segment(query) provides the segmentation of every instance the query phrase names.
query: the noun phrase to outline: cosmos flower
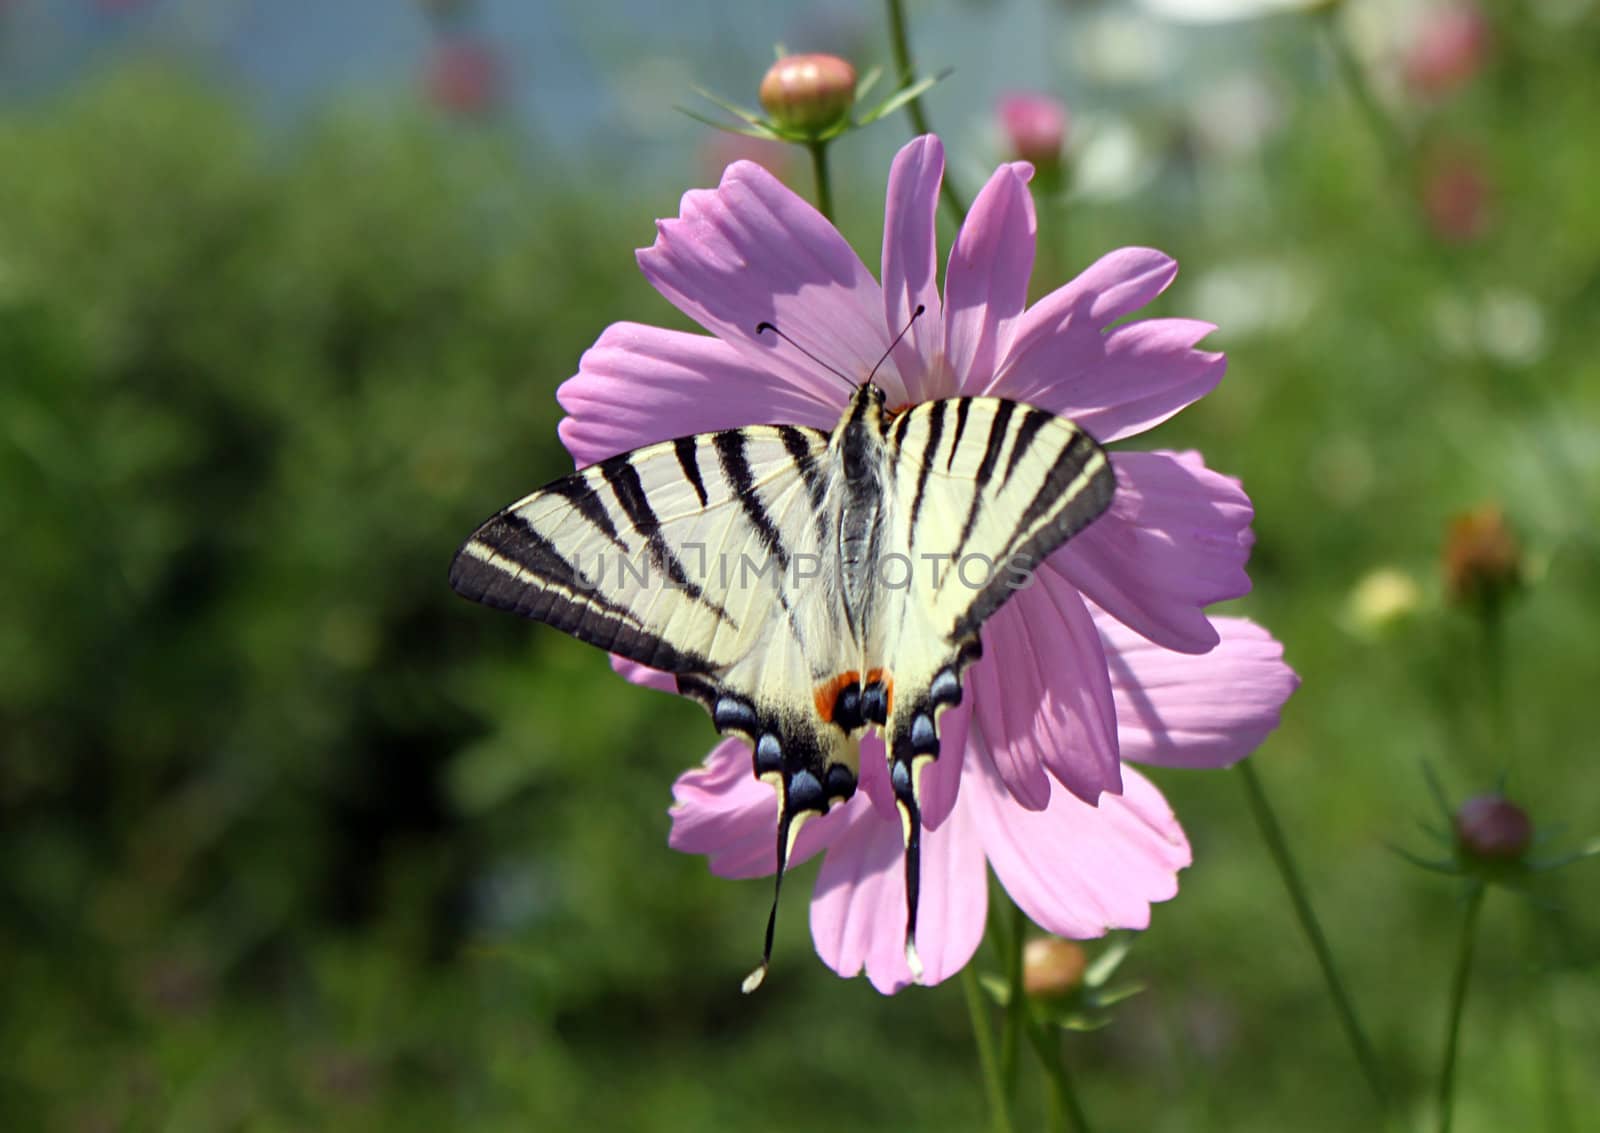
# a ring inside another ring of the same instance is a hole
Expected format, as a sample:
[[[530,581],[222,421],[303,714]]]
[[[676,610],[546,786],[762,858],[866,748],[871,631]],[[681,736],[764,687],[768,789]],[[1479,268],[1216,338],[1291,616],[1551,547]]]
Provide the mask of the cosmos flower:
[[[1039,165],[1051,165],[1060,162],[1068,131],[1069,117],[1065,103],[1048,95],[1014,92],[1001,98],[997,105],[997,116],[1011,153],[1018,158]]]
[[[621,322],[607,329],[557,396],[568,413],[559,434],[580,466],[641,445],[695,432],[777,421],[832,429],[848,393],[819,363],[864,379],[900,329],[911,326],[876,373],[891,409],[954,395],[1004,395],[1070,417],[1106,445],[1148,430],[1216,387],[1226,362],[1195,347],[1213,326],[1177,317],[1121,322],[1168,287],[1177,267],[1164,253],[1136,247],[1112,252],[1030,307],[1027,296],[1034,255],[1035,217],[1026,162],[1002,165],[979,193],[950,253],[943,296],[937,287],[935,213],[943,170],[943,147],[930,135],[903,147],[890,172],[880,285],[829,221],[756,164],[734,163],[715,190],[691,191],[638,259],[649,282],[711,336]],[[1040,846],[1016,846],[1018,860],[1062,857],[1063,868],[1094,873],[1084,893],[1107,885],[1102,913],[1040,921],[1061,936],[1141,922],[1149,901],[1169,895],[1171,875],[1188,857],[1181,835],[1152,786],[1122,765],[1130,722],[1120,718],[1116,668],[1145,650],[1178,663],[1215,650],[1235,623],[1210,621],[1204,607],[1246,593],[1251,507],[1237,481],[1214,472],[1195,453],[1113,452],[1118,489],[1109,511],[1052,556],[983,629],[984,657],[966,673],[966,702],[941,718],[942,754],[922,778],[926,830],[957,824],[946,838],[925,841],[923,871],[937,870],[927,847],[967,845],[984,830],[1032,831]],[[853,819],[883,800],[881,744],[864,744],[860,797],[804,828],[796,852],[813,852],[834,833],[848,842],[832,848],[823,883],[829,893],[901,890],[885,871],[880,832]],[[926,883],[918,939],[930,983],[961,967],[964,935],[939,940],[955,912],[982,914],[981,892]],[[910,973],[840,946],[822,952],[841,971],[866,965],[878,987],[894,987]],[[722,744],[705,773],[732,775],[734,746]],[[816,360],[755,328],[772,321]],[[670,688],[670,678],[618,664],[633,679]],[[770,788],[761,787],[765,830],[771,842],[773,810]],[[1201,675],[1225,661],[1226,652],[1196,661]],[[983,851],[997,864],[1006,852],[985,841]],[[1239,691],[1219,684],[1214,698],[1231,701]],[[957,896],[978,908],[951,909]],[[1057,829],[1105,833],[1082,838]]]

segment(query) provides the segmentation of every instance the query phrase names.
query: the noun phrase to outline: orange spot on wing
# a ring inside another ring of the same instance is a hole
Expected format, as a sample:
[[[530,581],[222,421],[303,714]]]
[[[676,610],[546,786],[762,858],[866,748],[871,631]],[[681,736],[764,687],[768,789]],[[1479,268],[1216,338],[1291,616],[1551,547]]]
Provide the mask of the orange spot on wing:
[[[819,716],[825,721],[832,722],[836,701],[841,692],[846,688],[859,683],[860,675],[855,670],[836,675],[814,689],[814,703]]]

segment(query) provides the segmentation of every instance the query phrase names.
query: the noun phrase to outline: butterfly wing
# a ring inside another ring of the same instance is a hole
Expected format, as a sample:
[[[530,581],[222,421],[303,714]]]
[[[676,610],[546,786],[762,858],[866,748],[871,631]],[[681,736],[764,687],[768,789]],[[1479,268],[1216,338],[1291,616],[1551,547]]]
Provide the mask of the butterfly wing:
[[[690,436],[627,452],[561,478],[508,507],[483,524],[460,549],[451,568],[451,584],[463,596],[552,625],[591,644],[677,676],[679,690],[704,704],[720,732],[744,737],[752,746],[756,774],[779,791],[778,882],[803,821],[848,798],[855,790],[861,721],[836,713],[838,674],[859,667],[861,645],[848,639],[832,564],[835,541],[826,433],[793,426],[758,426]],[[774,920],[769,917],[766,950],[770,956]]]
[[[888,429],[891,485],[886,495],[887,548],[911,565],[911,584],[888,591],[880,638],[872,644],[893,684],[884,726],[889,754],[891,776],[907,839],[908,959],[917,971],[912,940],[916,916],[921,818],[919,778],[939,752],[938,715],[961,701],[961,672],[982,653],[978,631],[986,619],[1030,581],[1033,568],[1108,508],[1116,485],[1109,459],[1096,441],[1070,420],[1024,404],[997,398],[956,398],[925,403],[899,415]]]

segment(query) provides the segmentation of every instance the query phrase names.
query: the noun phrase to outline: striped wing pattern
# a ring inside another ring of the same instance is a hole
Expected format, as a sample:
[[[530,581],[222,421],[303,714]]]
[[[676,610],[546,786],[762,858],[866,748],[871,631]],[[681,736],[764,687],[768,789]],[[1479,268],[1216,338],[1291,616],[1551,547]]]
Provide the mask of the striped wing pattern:
[[[623,453],[553,482],[493,516],[462,546],[451,569],[451,585],[463,596],[552,625],[592,645],[670,673],[712,679],[766,643],[779,619],[795,634],[806,630],[797,617],[784,615],[788,598],[783,579],[797,555],[820,556],[826,531],[821,525],[821,460],[828,437],[817,430],[775,425],[695,435]]]
[[[915,585],[890,593],[882,628],[882,652],[894,675],[894,698],[886,728],[893,783],[907,841],[908,959],[917,970],[913,939],[916,918],[921,822],[919,781],[923,770],[939,753],[937,717],[962,699],[961,674],[982,653],[978,635],[981,624],[1030,579],[1033,568],[1107,509],[1116,486],[1110,462],[1100,445],[1068,419],[1017,402],[993,398],[958,398],[924,403],[895,417],[887,432],[892,474],[886,503],[887,549],[913,565]]]
[[[937,715],[961,701],[961,673],[980,654],[979,627],[1029,578],[1032,568],[1107,508],[1115,485],[1109,459],[1074,423],[1034,407],[996,398],[953,398],[886,415],[880,389],[861,386],[833,435],[789,425],[760,426],[689,436],[624,453],[557,480],[493,516],[462,546],[451,568],[451,583],[465,597],[552,625],[588,643],[677,676],[679,690],[702,701],[719,730],[750,742],[755,773],[778,789],[777,877],[764,954],[769,957],[784,868],[802,822],[854,793],[861,733],[874,724],[887,736],[892,784],[906,835],[907,957],[914,974],[921,821],[918,779],[939,748]],[[765,973],[766,958],[745,984],[750,991]],[[860,569],[861,547],[877,560]]]

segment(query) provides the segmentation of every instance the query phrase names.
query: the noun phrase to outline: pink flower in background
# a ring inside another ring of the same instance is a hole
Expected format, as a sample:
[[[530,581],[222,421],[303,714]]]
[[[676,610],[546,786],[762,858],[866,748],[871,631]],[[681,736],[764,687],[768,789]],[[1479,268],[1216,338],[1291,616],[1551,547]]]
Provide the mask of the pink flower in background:
[[[426,87],[429,98],[440,108],[451,113],[466,116],[481,115],[493,109],[500,99],[502,74],[498,54],[487,44],[474,39],[453,37],[438,41],[427,64]]]
[[[1442,95],[1461,86],[1481,70],[1491,45],[1491,29],[1482,11],[1472,3],[1456,3],[1432,9],[1424,14],[1404,54],[1402,70],[1411,88],[1425,94]]]
[[[881,286],[831,224],[757,164],[735,163],[715,190],[691,191],[638,260],[651,283],[711,337],[622,322],[607,329],[557,396],[568,413],[559,433],[579,465],[685,433],[782,421],[831,430],[843,411],[847,389],[794,347],[754,332],[766,320],[829,366],[863,379],[919,304],[925,309],[876,374],[892,408],[957,394],[1008,396],[1072,418],[1104,444],[1145,432],[1215,387],[1225,366],[1222,356],[1195,349],[1211,325],[1176,317],[1122,322],[1169,286],[1177,265],[1161,252],[1133,247],[1111,253],[1030,307],[1026,302],[1036,234],[1027,163],[1004,164],[980,191],[950,253],[943,296],[936,283],[935,213],[943,170],[943,147],[930,135],[904,146],[890,170]],[[1134,696],[1116,670],[1144,654],[1196,666],[1184,687],[1223,663],[1227,652],[1195,661],[1241,628],[1206,618],[1206,605],[1247,593],[1251,507],[1238,482],[1209,470],[1197,453],[1114,452],[1118,490],[1109,511],[1040,566],[1034,580],[984,625],[985,656],[967,672],[965,703],[941,718],[942,755],[922,778],[924,827],[947,837],[924,840],[924,897],[917,943],[932,983],[960,968],[982,912],[981,893],[943,883],[930,851],[1002,864],[1009,829],[1018,871],[1028,860],[1057,863],[1082,882],[1044,927],[1066,934],[1143,923],[1148,902],[1171,894],[1173,872],[1188,859],[1182,837],[1153,788],[1121,764]],[[835,836],[820,891],[848,925],[820,913],[819,950],[838,970],[854,972],[865,962],[876,985],[890,989],[911,979],[903,958],[857,950],[861,910],[900,892],[898,820],[886,794],[881,745],[865,745],[859,797],[803,831],[796,850],[805,854]],[[703,800],[746,801],[732,773],[738,746],[722,744],[709,767],[684,780]],[[742,776],[761,791],[764,837],[772,841],[772,792],[752,779],[746,757]],[[671,688],[670,677],[618,664],[634,680]],[[679,848],[712,848],[691,838],[680,811]],[[1209,695],[1230,703],[1242,693],[1222,682]],[[1159,712],[1158,686],[1146,685],[1145,705]]]
[[[1421,191],[1423,210],[1434,233],[1444,240],[1453,243],[1468,243],[1482,236],[1488,228],[1493,201],[1493,188],[1481,160],[1469,151],[1454,150],[1432,157],[1426,164]]]
[[[1049,96],[1027,93],[1013,93],[1002,98],[998,105],[998,114],[1003,131],[1013,156],[1039,166],[1051,165],[1060,161],[1067,136],[1069,117],[1065,104],[1058,99]]]

